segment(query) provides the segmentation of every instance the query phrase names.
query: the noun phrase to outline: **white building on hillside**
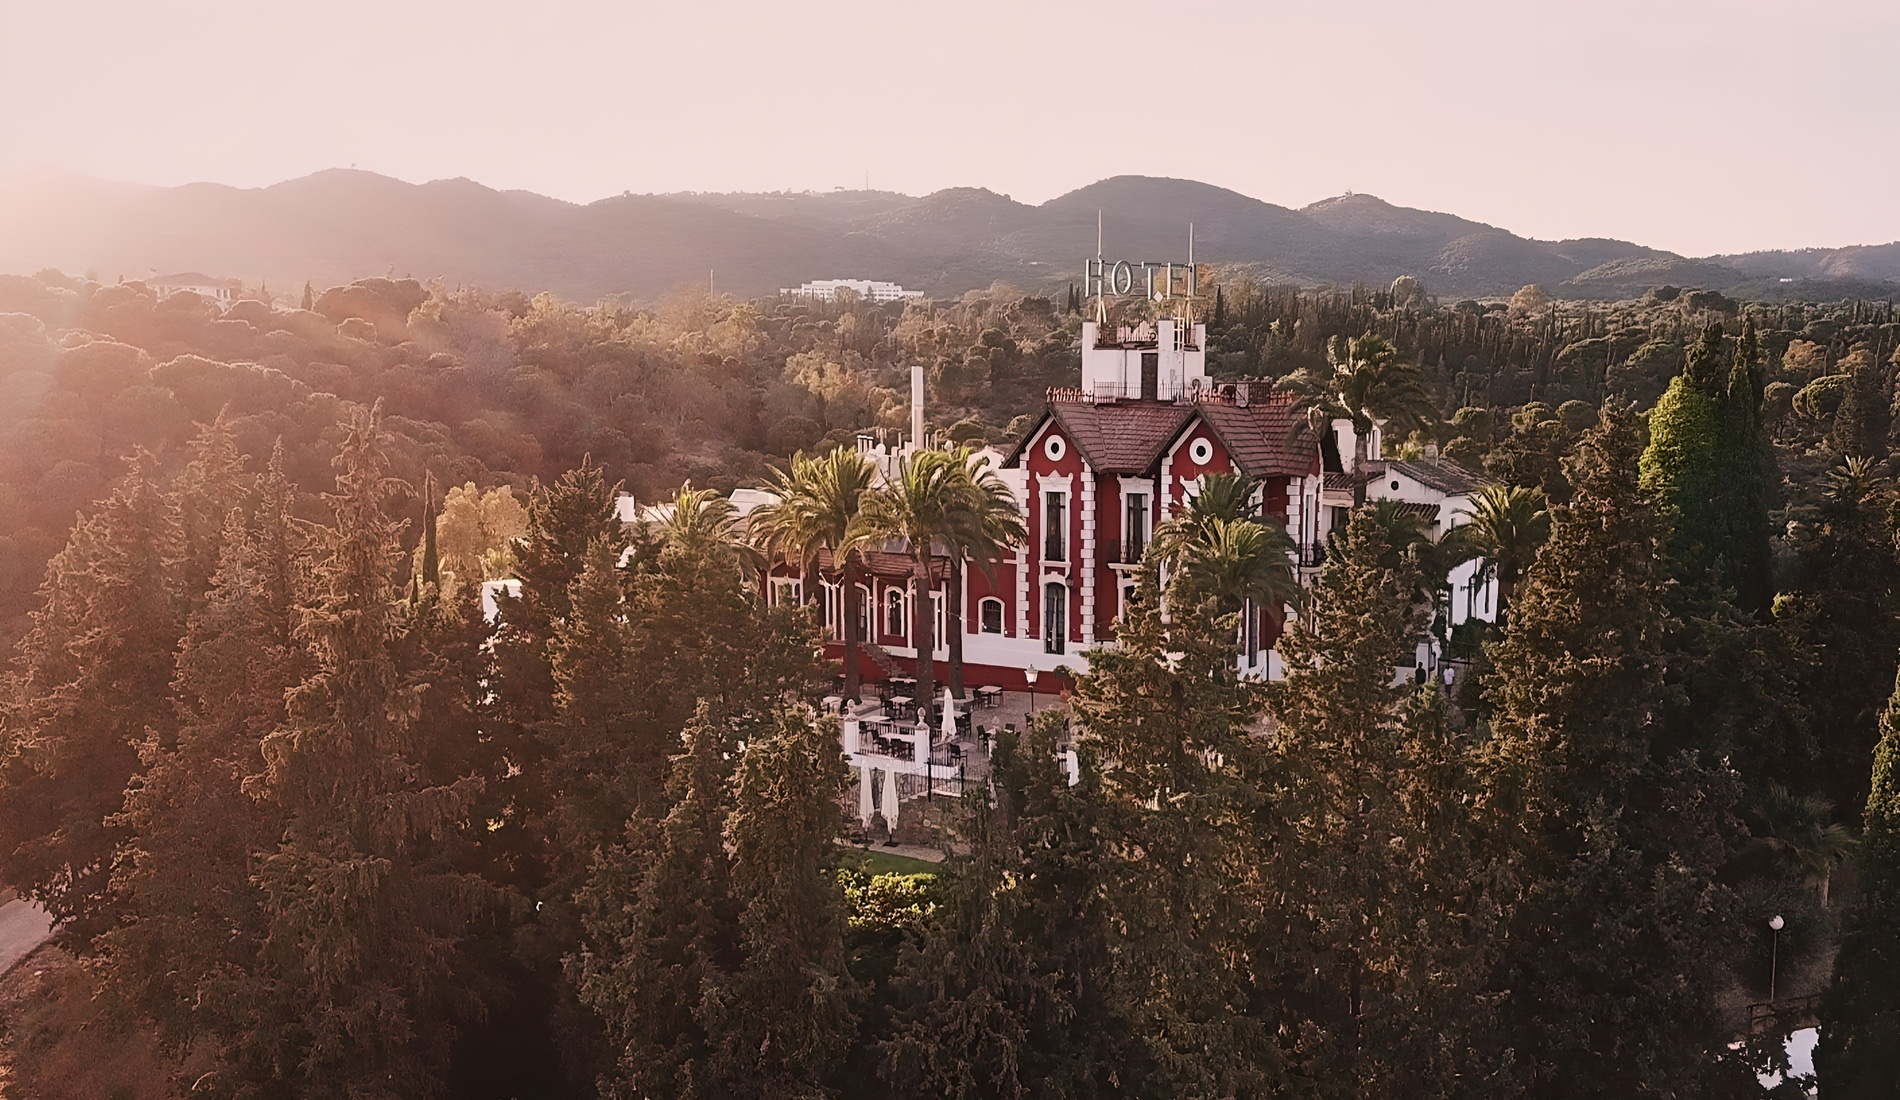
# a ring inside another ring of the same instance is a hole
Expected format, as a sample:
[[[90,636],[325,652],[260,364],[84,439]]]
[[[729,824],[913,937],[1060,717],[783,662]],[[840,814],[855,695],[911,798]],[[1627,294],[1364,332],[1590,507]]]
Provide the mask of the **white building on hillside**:
[[[216,278],[197,272],[188,272],[143,279],[146,286],[152,289],[161,300],[180,293],[194,293],[207,300],[223,305],[227,305],[237,300],[242,288],[241,280]]]
[[[897,283],[859,279],[810,280],[799,287],[781,289],[783,296],[835,300],[841,290],[849,290],[866,300],[878,303],[923,298],[923,291],[908,290]]]

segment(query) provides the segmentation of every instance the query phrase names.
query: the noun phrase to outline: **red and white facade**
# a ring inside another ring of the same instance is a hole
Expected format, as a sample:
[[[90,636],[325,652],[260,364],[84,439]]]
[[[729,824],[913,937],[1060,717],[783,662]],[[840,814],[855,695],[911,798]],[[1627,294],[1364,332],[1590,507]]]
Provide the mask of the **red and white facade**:
[[[1241,473],[1258,482],[1260,514],[1282,524],[1299,549],[1300,567],[1316,565],[1326,533],[1341,519],[1339,454],[1351,454],[1350,426],[1323,439],[1308,430],[1290,395],[1260,384],[1213,384],[1205,374],[1205,327],[1169,318],[1105,332],[1094,321],[1083,325],[1080,387],[1050,392],[1043,412],[1028,432],[1006,451],[987,449],[984,456],[1015,496],[1029,538],[993,568],[993,578],[968,568],[959,591],[949,592],[947,561],[937,568],[933,606],[936,661],[947,660],[948,607],[961,607],[965,684],[1025,689],[1025,670],[1086,669],[1089,648],[1112,641],[1143,552],[1158,526],[1181,511],[1208,473]],[[897,668],[914,669],[915,599],[908,548],[895,544],[870,554],[859,586],[867,637]],[[1442,530],[1480,482],[1467,471],[1429,459],[1421,463],[1391,463],[1391,476],[1368,487],[1377,499],[1387,481],[1402,484],[1406,501],[1426,508],[1436,499]],[[1244,671],[1267,679],[1280,673],[1275,650],[1286,609],[1249,607],[1244,614],[1239,660]],[[820,559],[824,614],[833,639],[843,637],[843,579],[828,559]],[[861,436],[859,448],[890,472],[915,443],[891,447]],[[798,599],[798,576],[781,565],[767,581],[774,600]],[[743,511],[757,504],[755,491],[734,496]],[[874,680],[882,674],[868,654],[862,671]]]

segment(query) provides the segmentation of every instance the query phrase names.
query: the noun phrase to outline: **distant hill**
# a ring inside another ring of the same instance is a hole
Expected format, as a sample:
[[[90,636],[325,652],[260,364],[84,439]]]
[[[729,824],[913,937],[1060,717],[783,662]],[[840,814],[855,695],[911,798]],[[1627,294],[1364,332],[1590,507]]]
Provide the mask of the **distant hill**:
[[[1188,223],[1195,224],[1196,259],[1300,284],[1384,283],[1411,274],[1442,298],[1501,295],[1533,282],[1570,297],[1628,297],[1665,282],[1755,294],[1900,293],[1900,244],[1692,258],[1616,240],[1537,241],[1451,214],[1398,207],[1370,195],[1342,195],[1296,210],[1195,181],[1133,176],[1108,178],[1033,207],[981,188],[953,188],[918,198],[887,192],[624,195],[582,205],[459,179],[410,184],[359,170],[330,170],[264,188],[240,189],[208,183],[163,189],[68,176],[0,179],[0,271],[27,273],[50,266],[111,281],[186,269],[270,284],[279,292],[385,274],[560,294],[581,301],[619,293],[646,300],[689,283],[752,296],[819,277],[891,279],[936,295],[954,295],[1002,279],[1032,288],[1064,289],[1094,250],[1098,211],[1111,258],[1178,260],[1186,256]]]

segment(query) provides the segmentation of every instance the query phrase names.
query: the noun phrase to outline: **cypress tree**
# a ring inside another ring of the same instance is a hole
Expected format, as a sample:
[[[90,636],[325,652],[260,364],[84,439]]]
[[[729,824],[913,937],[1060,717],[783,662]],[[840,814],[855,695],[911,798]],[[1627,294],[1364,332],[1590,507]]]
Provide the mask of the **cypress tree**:
[[[290,643],[293,606],[266,578],[285,572],[288,563],[267,557],[287,549],[280,530],[287,517],[261,510],[251,526],[233,509],[223,540],[223,556],[205,606],[193,614],[179,653],[174,689],[180,724],[174,745],[151,736],[141,747],[146,772],[126,793],[121,820],[133,839],[120,851],[112,885],[125,917],[98,941],[107,985],[157,1025],[161,1036],[182,1051],[201,1039],[218,1048],[236,1047],[252,1024],[247,986],[236,978],[254,965],[265,938],[261,893],[249,875],[256,856],[275,844],[283,825],[272,804],[253,797],[245,788],[262,774],[261,739],[284,721],[284,692],[298,680],[302,653]]]
[[[1628,412],[1612,407],[1568,462],[1574,500],[1554,508],[1552,535],[1517,602],[1511,631],[1491,652],[1495,737],[1486,745],[1480,819],[1493,844],[1505,911],[1506,941],[1493,982],[1503,993],[1495,1031],[1484,1039],[1496,1066],[1509,1063],[1520,1086],[1543,1096],[1679,1093],[1694,1090],[1714,1076],[1729,1034],[1713,1000],[1723,981],[1722,932],[1730,901],[1715,877],[1732,826],[1733,774],[1687,750],[1672,750],[1658,728],[1664,693],[1666,586],[1658,526],[1636,490],[1639,437]]]
[[[398,524],[385,512],[387,466],[377,412],[356,412],[337,455],[337,489],[328,499],[335,515],[315,571],[313,597],[298,626],[298,639],[309,651],[313,670],[287,696],[288,719],[262,742],[265,771],[258,788],[284,822],[282,840],[255,870],[268,931],[264,952],[250,977],[257,1022],[229,1063],[295,1086],[298,1095],[396,1098],[436,1093],[447,1064],[456,1015],[478,1009],[461,983],[461,944],[489,895],[475,878],[444,866],[442,847],[467,816],[480,780],[430,776],[419,710],[428,685],[397,659],[401,646]]]
[[[741,908],[738,930],[742,960],[732,973],[716,977],[705,991],[700,1018],[712,1047],[706,1072],[710,1094],[782,1100],[830,1095],[856,1026],[843,943],[842,893],[835,866],[845,774],[835,723],[816,724],[787,710],[777,714],[760,734],[747,742],[734,782],[733,809],[725,830],[732,857],[732,895]]]
[[[638,819],[630,823],[625,840],[602,854],[580,899],[586,930],[585,949],[568,960],[568,971],[581,997],[603,1020],[613,1055],[600,1089],[609,1096],[690,1098],[715,1095],[708,1077],[713,1042],[701,1018],[702,1000],[719,976],[733,973],[740,961],[739,905],[733,895],[725,826],[732,807],[730,784],[734,746],[730,728],[703,708],[685,734],[686,751],[673,759],[669,785],[674,805],[658,827]]]
[[[171,486],[166,503],[171,528],[166,562],[172,570],[173,584],[188,612],[199,607],[212,588],[212,577],[220,565],[227,518],[234,502],[241,501],[252,488],[253,480],[245,475],[243,461],[226,417],[222,413],[188,444],[191,457]]]
[[[1900,1093],[1900,931],[1900,821],[1900,685],[1897,681],[1893,697],[1880,719],[1881,736],[1873,755],[1871,783],[1859,860],[1860,892],[1848,916],[1831,983],[1822,996],[1820,1038],[1814,1060],[1820,1096],[1832,1100],[1871,1100]]]
[[[169,532],[166,503],[151,479],[152,458],[141,453],[132,470],[94,514],[81,518],[65,548],[51,560],[32,627],[21,641],[0,735],[0,877],[35,898],[55,917],[65,943],[84,951],[94,935],[117,922],[108,889],[114,851],[125,837],[125,823],[117,818],[128,784],[142,768],[137,748],[151,736],[169,745],[175,720],[166,706],[181,628],[165,559]]]
[[[1007,729],[997,733],[992,756],[991,788],[970,792],[959,832],[960,852],[946,867],[947,893],[921,944],[905,947],[892,980],[896,1026],[879,1047],[881,1077],[895,1090],[943,1096],[1085,1098],[1118,1095],[1138,1087],[1139,1045],[1130,1035],[1128,1012],[1114,1002],[1105,872],[1112,857],[1102,825],[1099,774],[1085,745],[1078,750],[1081,772],[1072,786],[1057,757],[1067,721],[1058,710],[1039,713],[1020,739]]]
[[[1664,510],[1671,524],[1670,551],[1675,574],[1684,581],[1734,591],[1737,604],[1755,616],[1765,616],[1773,593],[1769,514],[1775,483],[1773,458],[1761,418],[1762,385],[1758,340],[1751,320],[1732,347],[1718,325],[1711,325],[1688,353],[1685,366],[1649,415],[1650,439],[1641,461],[1641,486]]]
[[[634,705],[640,678],[633,660],[634,634],[614,546],[602,538],[589,549],[586,564],[567,596],[568,613],[557,624],[549,649],[555,692],[553,717],[538,731],[546,749],[549,814],[545,832],[551,842],[556,899],[579,886],[595,851],[620,839],[626,820],[646,797],[648,818],[659,816],[651,783],[656,768],[664,768],[669,746],[640,721]]]
[[[1260,950],[1274,960],[1277,1022],[1283,1033],[1306,1032],[1307,1070],[1343,1095],[1410,1097],[1447,1093],[1453,1081],[1473,1075],[1463,1040],[1484,1027],[1478,963],[1491,904],[1467,846],[1468,759],[1461,741],[1446,728],[1444,704],[1434,689],[1394,684],[1394,669],[1423,633],[1425,606],[1415,601],[1419,573],[1412,553],[1393,561],[1385,526],[1369,509],[1358,511],[1334,545],[1307,612],[1294,621],[1279,645],[1288,673],[1271,689],[1276,787],[1259,819],[1268,837],[1268,903],[1279,924],[1263,938]]]
[[[1213,601],[1172,600],[1164,620],[1153,570],[1146,570],[1119,625],[1117,647],[1092,651],[1089,672],[1079,678],[1071,705],[1102,761],[1102,827],[1112,858],[1104,869],[1105,919],[1111,931],[1110,999],[1128,1013],[1127,1026],[1142,1047],[1120,1070],[1151,1095],[1239,1095],[1268,1090],[1278,1079],[1281,1063],[1268,1029],[1248,1008],[1256,976],[1251,948],[1259,929],[1262,855],[1249,824],[1261,800],[1261,743],[1251,730],[1263,703],[1257,686],[1238,677],[1233,648],[1235,617],[1215,615]]]
[[[433,494],[433,477],[425,477],[425,500],[422,527],[422,549],[420,565],[420,579],[423,586],[440,587],[440,563],[437,549],[436,512]]]

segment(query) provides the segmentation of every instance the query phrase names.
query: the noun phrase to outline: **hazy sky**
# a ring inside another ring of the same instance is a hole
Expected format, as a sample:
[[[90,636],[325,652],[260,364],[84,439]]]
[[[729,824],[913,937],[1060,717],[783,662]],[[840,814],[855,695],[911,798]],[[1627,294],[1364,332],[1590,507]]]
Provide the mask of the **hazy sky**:
[[[863,187],[920,192],[976,184],[1034,203],[1116,173],[1188,176],[1293,207],[1352,189],[1541,237],[1616,236],[1692,254],[1900,239],[1900,92],[1894,77],[1900,10],[1897,0],[1337,0],[1171,3],[939,0],[934,3],[490,0],[0,1],[0,169],[59,167],[101,177],[166,184],[205,180],[253,186],[348,164],[413,181],[456,176],[583,201],[619,192]]]

